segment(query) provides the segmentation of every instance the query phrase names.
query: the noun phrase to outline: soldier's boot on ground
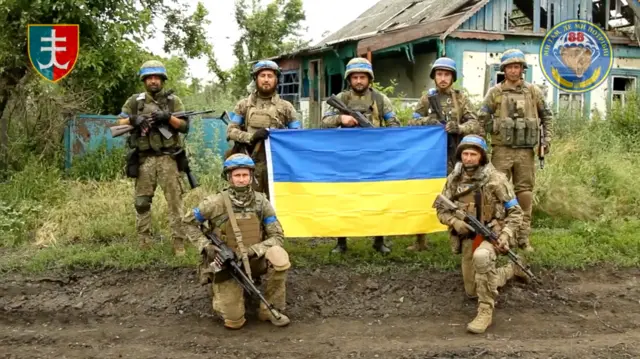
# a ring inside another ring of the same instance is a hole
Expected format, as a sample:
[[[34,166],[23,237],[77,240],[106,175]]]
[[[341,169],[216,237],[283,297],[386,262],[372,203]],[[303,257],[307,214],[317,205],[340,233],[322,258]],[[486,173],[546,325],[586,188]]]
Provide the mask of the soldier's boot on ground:
[[[332,249],[331,253],[345,253],[347,250],[347,241],[346,237],[338,237],[336,246]]]
[[[179,257],[183,257],[186,253],[184,245],[184,240],[182,239],[178,239],[174,238],[173,241],[173,251],[175,256]]]
[[[531,253],[535,251],[534,250],[530,243],[531,226],[532,212],[533,192],[529,191],[525,191],[517,193],[517,199],[524,213],[523,219],[522,223],[520,227],[517,239],[519,247],[527,253]]]
[[[149,234],[143,233],[145,234],[139,233],[141,234],[138,234],[139,241],[139,245],[140,249],[145,250],[149,250],[151,247],[153,241],[151,235]]]
[[[427,249],[426,240],[426,235],[424,234],[420,234],[416,235],[416,243],[408,247],[407,248],[408,251],[423,251]]]
[[[387,247],[384,243],[384,237],[382,236],[376,236],[375,238],[374,236],[374,241],[373,248],[377,251],[383,254],[387,254],[391,252],[391,249]]]
[[[279,313],[279,318],[276,318],[267,308],[264,303],[260,303],[260,309],[258,315],[259,320],[264,321],[270,321],[274,325],[280,327],[286,326],[286,325],[290,324],[290,320],[287,316],[276,309],[275,312]]]
[[[492,324],[492,320],[493,308],[489,304],[485,303],[480,303],[478,309],[477,315],[472,322],[468,323],[467,330],[473,333],[480,334],[484,333],[488,327]]]

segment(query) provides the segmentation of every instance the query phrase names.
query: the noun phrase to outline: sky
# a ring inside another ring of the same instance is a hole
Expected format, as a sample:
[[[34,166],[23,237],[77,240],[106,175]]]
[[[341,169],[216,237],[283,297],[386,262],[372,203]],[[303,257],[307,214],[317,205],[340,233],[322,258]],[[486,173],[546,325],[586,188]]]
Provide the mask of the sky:
[[[306,17],[302,25],[308,28],[305,38],[314,44],[322,39],[325,32],[335,32],[356,18],[367,9],[374,5],[379,0],[355,0],[351,1],[339,0],[304,0],[303,5]],[[210,42],[213,46],[215,55],[220,67],[225,70],[229,69],[236,63],[233,54],[233,45],[239,36],[239,31],[235,22],[234,14],[235,0],[202,0],[209,12],[209,19],[211,23],[207,33]],[[206,65],[206,59],[189,60],[189,76],[199,78],[206,81],[213,79],[214,75],[210,73]],[[162,49],[164,38],[161,31],[164,23],[158,21],[157,25],[156,37],[148,40],[143,44],[151,51],[161,55],[167,55]],[[182,0],[191,6],[192,12],[199,0]],[[271,0],[260,0],[264,5]]]

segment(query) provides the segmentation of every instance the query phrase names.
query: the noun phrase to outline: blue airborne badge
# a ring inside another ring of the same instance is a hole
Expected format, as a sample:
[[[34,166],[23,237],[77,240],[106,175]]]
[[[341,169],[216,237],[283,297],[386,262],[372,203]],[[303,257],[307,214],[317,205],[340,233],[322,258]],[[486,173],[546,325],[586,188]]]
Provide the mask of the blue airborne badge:
[[[579,93],[591,91],[601,85],[608,76],[612,67],[613,61],[612,47],[610,41],[605,32],[593,23],[583,20],[569,20],[559,23],[547,32],[540,49],[540,66],[546,79],[555,87],[566,92]]]

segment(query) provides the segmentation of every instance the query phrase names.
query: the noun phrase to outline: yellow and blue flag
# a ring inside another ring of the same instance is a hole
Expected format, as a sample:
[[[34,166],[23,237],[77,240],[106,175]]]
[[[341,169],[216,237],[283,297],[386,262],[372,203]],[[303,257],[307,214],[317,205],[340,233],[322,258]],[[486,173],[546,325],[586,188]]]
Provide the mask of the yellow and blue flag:
[[[420,127],[314,129],[302,130],[271,130],[266,145],[269,178],[270,198],[287,237],[318,237],[399,235],[437,232],[447,229],[438,222],[432,203],[442,190],[447,176],[447,136],[443,126],[418,126]]]

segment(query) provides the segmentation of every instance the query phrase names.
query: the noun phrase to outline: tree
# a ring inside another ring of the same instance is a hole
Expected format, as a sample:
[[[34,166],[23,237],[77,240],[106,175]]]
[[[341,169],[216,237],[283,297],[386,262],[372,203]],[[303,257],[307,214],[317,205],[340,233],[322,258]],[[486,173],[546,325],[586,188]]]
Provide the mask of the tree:
[[[234,45],[234,54],[238,62],[231,71],[233,79],[233,95],[240,96],[246,94],[246,87],[250,81],[250,62],[271,57],[283,53],[287,53],[308,45],[309,41],[303,41],[301,36],[304,29],[301,24],[306,18],[302,4],[302,0],[272,0],[266,7],[262,7],[257,0],[252,0],[250,13],[245,0],[236,0],[235,18],[241,32],[241,36]]]
[[[0,23],[4,25],[0,37],[0,163],[6,165],[8,134],[11,118],[4,116],[6,107],[16,92],[17,85],[36,80],[37,76],[27,76],[32,72],[27,49],[27,24],[80,24],[80,56],[71,74],[58,83],[59,87],[73,91],[92,90],[91,107],[99,112],[118,113],[123,101],[141,85],[136,75],[141,63],[153,55],[141,49],[142,39],[153,36],[152,24],[154,19],[163,17],[167,20],[164,30],[166,38],[165,50],[178,51],[188,57],[208,56],[210,66],[216,67],[213,50],[204,37],[203,27],[208,25],[206,8],[199,2],[194,13],[188,16],[185,6],[176,8],[165,4],[171,2],[162,0],[4,0],[0,10]],[[174,5],[178,0],[170,0]]]

